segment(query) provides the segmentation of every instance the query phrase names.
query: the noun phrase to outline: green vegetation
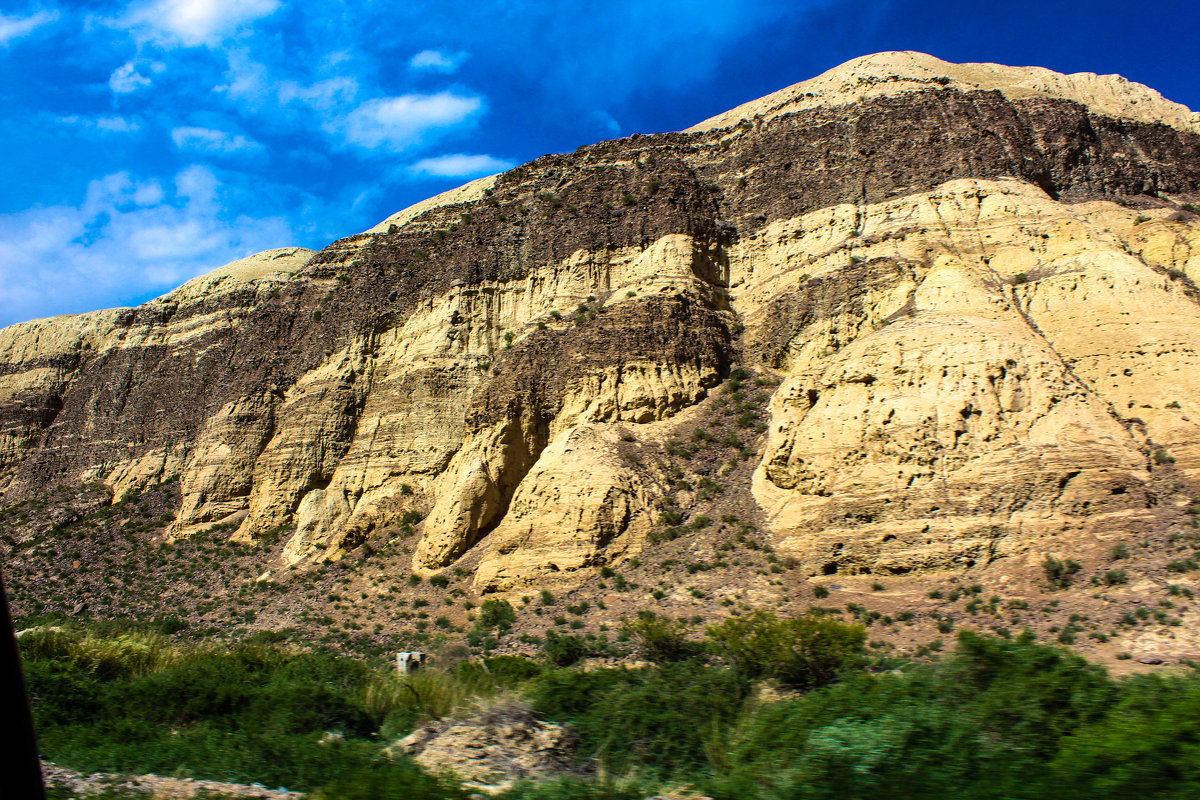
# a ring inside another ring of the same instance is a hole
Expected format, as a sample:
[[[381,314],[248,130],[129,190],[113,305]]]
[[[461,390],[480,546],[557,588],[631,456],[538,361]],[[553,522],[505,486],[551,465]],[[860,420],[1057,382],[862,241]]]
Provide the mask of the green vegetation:
[[[386,760],[380,750],[426,720],[457,713],[482,697],[522,697],[545,719],[570,725],[579,739],[578,762],[599,766],[598,778],[518,784],[501,799],[639,798],[687,786],[685,794],[728,800],[783,800],[787,798],[916,798],[1194,797],[1200,788],[1200,670],[1113,679],[1100,667],[1057,647],[1035,644],[1031,635],[992,638],[962,631],[953,650],[923,663],[867,654],[864,629],[818,612],[784,619],[762,611],[742,614],[709,628],[702,643],[685,623],[648,612],[621,624],[621,636],[654,664],[639,667],[569,666],[580,658],[616,652],[603,636],[547,633],[541,660],[502,656],[437,665],[407,677],[393,674],[388,665],[273,646],[243,644],[225,652],[206,645],[182,646],[161,633],[99,633],[69,628],[28,632],[20,640],[45,757],[80,771],[152,772],[289,787],[329,800],[368,798],[465,798],[468,794],[447,777],[429,775],[407,759]],[[512,605],[495,603],[476,619],[493,630],[507,621]],[[772,683],[786,691],[760,692]]]
[[[1156,448],[1152,455],[1153,461],[1155,465],[1169,465],[1175,463],[1175,459],[1171,456],[1162,448]]]
[[[154,637],[129,636],[110,641],[66,634],[48,634],[28,643],[22,638],[30,694],[33,698],[41,749],[47,757],[80,770],[172,774],[180,771],[217,779],[311,788],[333,779],[341,771],[370,763],[377,751],[370,737],[384,719],[370,713],[360,696],[370,678],[366,668],[344,659],[246,645],[223,654],[209,649],[179,650]],[[344,738],[326,747],[317,742],[325,730],[340,732]]]
[[[713,649],[737,670],[750,678],[770,678],[792,687],[807,688],[830,683],[842,667],[861,651],[866,639],[865,629],[858,625],[848,625],[828,616],[812,612],[793,618],[780,618],[762,610],[736,617],[732,617],[708,630]]]
[[[699,657],[704,651],[700,643],[688,638],[688,629],[683,623],[648,610],[639,611],[636,619],[624,621],[620,628],[620,633],[636,643],[640,654],[648,660],[657,663],[682,661]]]
[[[1048,555],[1042,565],[1047,580],[1052,588],[1061,589],[1068,587],[1074,576],[1082,568],[1079,563],[1071,559],[1063,561]]]

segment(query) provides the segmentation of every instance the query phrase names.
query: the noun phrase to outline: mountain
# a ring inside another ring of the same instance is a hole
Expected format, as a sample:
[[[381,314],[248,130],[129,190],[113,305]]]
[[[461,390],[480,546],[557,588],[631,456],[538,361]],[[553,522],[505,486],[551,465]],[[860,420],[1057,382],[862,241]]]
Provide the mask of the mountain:
[[[637,135],[543,158],[430,199],[314,253],[300,248],[269,251],[223,267],[141,307],[32,321],[0,330],[0,473],[7,534],[1,540],[19,615],[87,607],[99,615],[163,613],[164,606],[214,625],[252,605],[260,628],[300,624],[318,614],[426,635],[425,617],[379,611],[403,591],[444,604],[447,632],[461,628],[479,597],[548,594],[601,605],[584,623],[591,630],[645,605],[706,620],[743,606],[802,607],[831,592],[868,621],[908,613],[909,624],[882,632],[884,640],[914,643],[946,620],[1096,633],[1086,645],[1107,652],[1197,647],[1177,598],[1193,584],[1200,469],[1200,207],[1200,115],[1120,77],[943,61],[913,52],[865,56],[678,133]],[[230,547],[204,602],[187,593],[182,571],[134,552],[183,549]],[[1123,618],[1161,594],[1155,620],[1106,645]],[[319,596],[336,583],[362,596],[350,604]],[[150,598],[129,588],[149,575],[165,594]],[[245,592],[265,584],[273,590],[252,603]]]

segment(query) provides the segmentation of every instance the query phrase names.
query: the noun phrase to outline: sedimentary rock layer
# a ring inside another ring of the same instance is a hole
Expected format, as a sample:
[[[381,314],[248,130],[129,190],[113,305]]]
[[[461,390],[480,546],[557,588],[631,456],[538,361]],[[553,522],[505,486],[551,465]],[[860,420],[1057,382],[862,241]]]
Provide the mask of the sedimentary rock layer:
[[[1146,523],[1155,453],[1169,453],[1183,482],[1200,470],[1197,273],[1200,263],[1200,136],[1192,113],[1120,79],[940,62],[908,53],[864,59],[681,133],[631,137],[541,159],[427,201],[322,250],[274,250],[224,268],[143,306],[25,323],[0,331],[0,467],[7,500],[79,480],[101,479],[119,494],[178,476],[183,500],[167,533],[180,537],[217,522],[235,523],[240,539],[286,528],[288,561],[339,556],[401,520],[423,519],[413,568],[430,571],[473,557],[479,586],[501,590],[598,566],[646,547],[661,490],[618,451],[631,425],[647,443],[671,438],[676,417],[697,406],[739,363],[778,377],[752,483],[737,489],[755,504],[779,546],[816,571],[901,572],[981,563],[1029,550],[1068,530],[1098,537]]]

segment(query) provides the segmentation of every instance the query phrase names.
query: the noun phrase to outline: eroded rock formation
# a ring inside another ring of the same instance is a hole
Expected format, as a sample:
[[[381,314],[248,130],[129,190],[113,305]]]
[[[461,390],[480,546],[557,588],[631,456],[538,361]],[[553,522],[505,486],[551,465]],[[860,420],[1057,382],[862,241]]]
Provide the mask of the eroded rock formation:
[[[779,550],[800,559],[809,573],[964,568],[1047,547],[1064,530],[1099,539],[1153,523],[1151,473],[1169,457],[1184,492],[1200,471],[1200,306],[1194,281],[1200,271],[1200,126],[1194,113],[1122,78],[981,65],[952,65],[918,54],[882,54],[862,59],[679,133],[630,137],[544,158],[424,202],[318,252],[277,249],[234,263],[143,306],[23,323],[0,331],[0,468],[7,502],[58,484],[100,479],[119,496],[178,476],[182,500],[166,534],[179,538],[224,521],[241,541],[286,529],[288,562],[340,556],[403,519],[423,518],[412,567],[429,573],[468,558],[481,590],[506,590],[581,574],[645,550],[665,493],[652,468],[621,449],[624,441],[669,442],[684,417],[739,365],[776,377],[766,429],[750,451],[759,464],[740,493],[757,507]]]

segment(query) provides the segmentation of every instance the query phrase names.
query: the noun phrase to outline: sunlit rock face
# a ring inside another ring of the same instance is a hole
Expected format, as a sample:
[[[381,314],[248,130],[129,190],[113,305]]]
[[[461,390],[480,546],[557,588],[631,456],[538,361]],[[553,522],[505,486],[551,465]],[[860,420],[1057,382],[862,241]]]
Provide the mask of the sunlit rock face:
[[[868,56],[678,133],[631,137],[541,159],[424,202],[316,253],[298,248],[268,251],[217,270],[143,306],[23,323],[0,331],[0,476],[7,501],[65,483],[100,479],[120,495],[178,477],[183,499],[165,533],[177,538],[223,522],[243,541],[283,529],[288,562],[340,557],[402,521],[420,519],[411,568],[423,573],[467,562],[481,591],[511,591],[547,581],[570,581],[648,548],[663,490],[652,469],[621,451],[623,441],[668,442],[738,366],[769,376],[769,420],[748,451],[758,468],[725,496],[750,502],[779,549],[821,572],[903,573],[963,568],[1035,550],[1062,534],[1100,537],[1149,524],[1155,453],[1169,453],[1179,479],[1190,487],[1200,473],[1200,309],[1193,280],[1200,271],[1200,126],[1194,113],[1118,76],[1060,75],[1039,69],[947,64],[919,53]]]

